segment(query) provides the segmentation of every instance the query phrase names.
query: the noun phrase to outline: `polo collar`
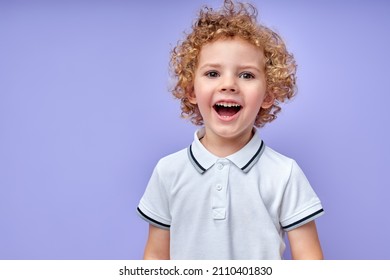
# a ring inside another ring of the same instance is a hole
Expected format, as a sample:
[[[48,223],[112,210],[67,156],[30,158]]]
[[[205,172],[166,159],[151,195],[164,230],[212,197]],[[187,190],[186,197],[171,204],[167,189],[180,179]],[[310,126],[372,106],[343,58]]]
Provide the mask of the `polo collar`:
[[[225,158],[229,160],[233,163],[245,173],[247,173],[259,159],[264,151],[265,145],[263,141],[259,137],[257,130],[253,127],[254,134],[251,140],[241,149],[235,153]],[[195,132],[194,136],[194,140],[192,144],[188,147],[187,151],[188,155],[190,161],[198,172],[202,174],[214,165],[220,158],[209,152],[203,145],[200,140],[204,135],[204,127]]]

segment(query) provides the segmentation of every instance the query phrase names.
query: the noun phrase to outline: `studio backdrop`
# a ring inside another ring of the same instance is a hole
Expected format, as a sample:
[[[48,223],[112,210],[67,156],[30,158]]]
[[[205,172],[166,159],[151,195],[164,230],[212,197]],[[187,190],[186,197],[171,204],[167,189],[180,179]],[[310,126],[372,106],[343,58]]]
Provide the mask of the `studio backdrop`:
[[[186,147],[191,143],[196,126],[180,118],[179,102],[168,92],[172,84],[168,70],[170,51],[189,29],[200,7],[205,4],[218,8],[223,1],[210,0],[182,1],[71,0],[55,1],[0,0],[0,259],[141,259],[149,225],[137,216],[136,208],[155,165],[161,157]],[[304,171],[323,204],[326,214],[316,221],[326,259],[390,259],[389,232],[390,163],[389,132],[390,110],[389,70],[390,60],[390,1],[311,1],[307,0],[289,1],[251,1],[259,9],[259,20],[281,34],[298,63],[298,95],[284,106],[277,119],[260,130],[260,135],[268,146],[296,160]]]

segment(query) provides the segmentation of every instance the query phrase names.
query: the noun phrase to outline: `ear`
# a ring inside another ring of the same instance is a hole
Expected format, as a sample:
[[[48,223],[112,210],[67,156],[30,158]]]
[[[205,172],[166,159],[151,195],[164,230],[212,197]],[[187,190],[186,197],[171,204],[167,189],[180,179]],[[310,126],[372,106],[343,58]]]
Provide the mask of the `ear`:
[[[188,99],[191,104],[195,105],[197,104],[197,100],[193,89],[191,89],[188,93]]]
[[[262,106],[261,104],[261,108],[266,109],[270,108],[274,103],[275,99],[272,95],[268,94],[267,94],[263,101]]]

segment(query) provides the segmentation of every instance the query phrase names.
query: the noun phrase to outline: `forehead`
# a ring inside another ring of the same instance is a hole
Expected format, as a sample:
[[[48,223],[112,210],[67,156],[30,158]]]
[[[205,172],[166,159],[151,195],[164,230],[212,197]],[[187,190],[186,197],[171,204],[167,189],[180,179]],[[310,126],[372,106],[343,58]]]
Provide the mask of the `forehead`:
[[[230,62],[253,63],[263,63],[264,59],[264,53],[263,49],[243,39],[236,37],[232,38],[223,38],[206,44],[201,48],[198,59],[198,65],[206,63],[219,63],[223,62],[226,63]]]

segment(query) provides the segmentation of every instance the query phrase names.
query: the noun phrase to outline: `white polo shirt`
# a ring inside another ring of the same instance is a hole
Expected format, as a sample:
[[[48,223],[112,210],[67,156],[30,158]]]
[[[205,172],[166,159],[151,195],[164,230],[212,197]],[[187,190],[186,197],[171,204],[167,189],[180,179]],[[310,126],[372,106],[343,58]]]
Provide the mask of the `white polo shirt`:
[[[281,259],[285,248],[284,233],[308,222],[323,214],[321,202],[311,187],[304,174],[295,161],[280,154],[265,145],[258,135],[257,130],[248,144],[239,151],[225,158],[219,158],[208,151],[199,140],[204,134],[204,128],[195,133],[193,142],[188,148],[162,158],[155,168],[138,207],[138,212],[143,219],[156,226],[170,231],[170,259]]]

